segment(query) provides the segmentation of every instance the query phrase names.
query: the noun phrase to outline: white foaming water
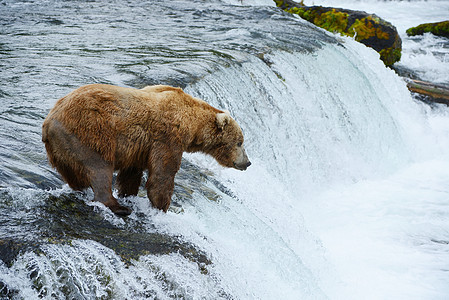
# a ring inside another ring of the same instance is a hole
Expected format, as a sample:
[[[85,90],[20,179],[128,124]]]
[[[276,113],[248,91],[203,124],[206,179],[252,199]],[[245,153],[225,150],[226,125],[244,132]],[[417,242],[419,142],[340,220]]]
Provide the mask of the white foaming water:
[[[427,33],[421,37],[403,38],[403,54],[401,60],[398,64],[400,66],[404,66],[416,72],[420,78],[436,83],[449,85],[449,42],[447,38],[435,36],[429,33]],[[449,13],[449,4],[447,12]]]
[[[373,180],[363,181],[351,186],[331,189],[305,205],[303,210],[306,222],[320,238],[329,255],[329,259],[335,266],[350,293],[350,297],[331,296],[331,298],[346,299],[446,299],[449,292],[449,276],[448,243],[449,229],[447,223],[449,215],[449,188],[449,165],[447,161],[437,160],[415,164],[381,180]]]
[[[185,90],[218,107],[229,109],[244,130],[247,150],[253,164],[246,172],[218,168],[216,163],[202,155],[186,155],[187,159],[214,173],[213,177],[230,190],[229,194],[209,186],[219,197],[213,201],[201,194],[194,194],[192,202],[182,202],[182,212],[170,211],[166,214],[152,208],[145,196],[127,199],[134,212],[129,218],[138,221],[148,221],[148,232],[166,233],[193,244],[213,262],[204,273],[199,265],[180,254],[144,255],[128,266],[111,250],[93,241],[75,240],[68,244],[45,245],[45,255],[29,253],[20,256],[10,269],[0,263],[0,279],[26,299],[39,299],[38,292],[29,286],[40,287],[41,297],[56,298],[73,293],[88,298],[143,299],[147,298],[226,299],[443,299],[449,294],[448,262],[449,226],[449,161],[447,156],[449,121],[447,110],[430,111],[413,101],[403,81],[392,71],[385,68],[375,52],[349,39],[342,39],[342,44],[326,45],[315,53],[296,53],[276,52],[264,54],[263,60],[252,56],[242,57],[239,65],[220,68]],[[120,228],[125,225],[121,219],[104,210],[105,220]]]
[[[223,0],[224,3],[232,4],[233,5],[245,5],[250,6],[248,5],[257,6],[276,6],[275,2],[271,0]]]
[[[210,277],[199,272],[198,265],[179,254],[159,255],[145,255],[138,261],[134,261],[133,265],[126,266],[112,250],[96,242],[85,240],[75,240],[69,245],[46,245],[42,249],[47,254],[43,256],[30,252],[20,257],[10,269],[0,266],[0,279],[10,287],[20,290],[23,299],[36,299],[40,298],[53,299],[65,299],[73,297],[77,299],[81,297],[88,299],[165,299],[177,298],[194,299],[200,295],[209,299],[219,299],[221,290]],[[29,287],[40,288],[39,293]],[[174,286],[167,287],[171,282],[175,282]]]
[[[380,17],[391,23],[396,27],[403,42],[401,61],[395,64],[411,69],[416,72],[421,79],[437,83],[449,84],[449,43],[447,39],[427,34],[423,37],[408,37],[405,32],[408,28],[417,26],[424,23],[430,23],[448,20],[449,16],[449,1],[444,0],[410,1],[390,1],[368,0],[316,0],[312,1],[305,1],[305,5],[317,5],[337,7],[365,11],[369,13],[374,13]]]

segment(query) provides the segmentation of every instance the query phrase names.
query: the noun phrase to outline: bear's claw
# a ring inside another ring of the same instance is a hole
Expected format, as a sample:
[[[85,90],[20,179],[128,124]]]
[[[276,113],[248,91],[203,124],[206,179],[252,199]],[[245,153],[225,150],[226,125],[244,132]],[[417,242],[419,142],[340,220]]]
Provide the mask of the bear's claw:
[[[119,216],[127,216],[131,214],[132,212],[132,210],[130,208],[123,206],[118,205],[118,206],[111,208],[110,208],[112,212]]]

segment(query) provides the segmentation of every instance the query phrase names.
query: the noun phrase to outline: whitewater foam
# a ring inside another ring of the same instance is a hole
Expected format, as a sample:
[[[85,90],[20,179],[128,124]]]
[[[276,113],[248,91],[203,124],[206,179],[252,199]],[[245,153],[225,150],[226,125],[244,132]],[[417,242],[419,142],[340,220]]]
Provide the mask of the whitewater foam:
[[[441,298],[447,293],[445,267],[439,269],[436,264],[444,255],[448,228],[441,222],[426,222],[427,210],[446,215],[447,178],[445,149],[448,139],[437,132],[446,132],[448,121],[445,114],[429,110],[423,105],[413,100],[403,80],[382,65],[374,51],[349,39],[342,39],[343,45],[327,45],[312,56],[278,52],[265,55],[264,62],[252,59],[237,68],[225,68],[189,88],[190,92],[230,111],[242,125],[248,143],[247,148],[254,165],[244,174],[229,170],[214,170],[217,175],[243,202],[239,210],[249,210],[269,226],[257,232],[263,236],[267,230],[273,230],[293,253],[297,255],[312,273],[318,286],[332,299],[384,299],[388,297],[418,299],[425,297]],[[427,246],[436,247],[435,239],[423,232],[426,247],[414,247],[423,238],[415,239],[413,231],[418,229],[422,232],[437,230],[440,246],[435,256],[427,252]],[[280,245],[275,236],[267,236],[272,248]],[[433,166],[427,178],[420,178],[420,173],[429,166]],[[280,261],[275,266],[290,269],[291,264]],[[416,227],[407,225],[418,219],[423,223]],[[442,161],[426,162],[433,157],[439,157]],[[211,165],[205,160],[204,167]]]

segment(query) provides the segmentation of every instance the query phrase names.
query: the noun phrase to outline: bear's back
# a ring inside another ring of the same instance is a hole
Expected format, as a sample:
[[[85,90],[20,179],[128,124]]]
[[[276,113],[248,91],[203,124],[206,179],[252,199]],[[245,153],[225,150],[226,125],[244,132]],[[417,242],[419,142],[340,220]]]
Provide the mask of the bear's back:
[[[152,86],[147,86],[141,89],[142,91],[149,92],[159,93],[169,91],[173,92],[184,93],[182,89],[178,87],[174,87],[166,85],[154,85]]]
[[[171,109],[191,114],[192,113],[202,111],[207,111],[215,113],[223,112],[213,107],[206,102],[200,99],[194,97],[184,92],[181,88],[164,85],[154,85],[152,86],[147,86],[140,90],[148,94],[149,104],[157,106],[160,110],[171,110]]]

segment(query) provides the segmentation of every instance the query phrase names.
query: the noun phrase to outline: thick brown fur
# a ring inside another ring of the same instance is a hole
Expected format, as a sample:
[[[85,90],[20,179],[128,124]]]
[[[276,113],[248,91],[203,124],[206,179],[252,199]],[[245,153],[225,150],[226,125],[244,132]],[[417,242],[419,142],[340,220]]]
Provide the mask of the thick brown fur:
[[[117,182],[120,196],[137,195],[143,170],[148,170],[148,179],[146,186],[150,200],[154,206],[165,211],[168,209],[174,186],[174,177],[180,166],[182,153],[199,151],[212,155],[221,165],[244,170],[250,164],[242,147],[243,135],[239,126],[227,113],[187,94],[182,89],[162,85],[145,87],[141,90],[100,84],[94,84],[81,87],[58,100],[43,124],[42,140],[45,144],[49,161],[58,171],[71,188],[79,190],[91,187],[94,191],[96,200],[104,203],[118,214],[129,214],[130,210],[119,205],[117,201],[112,195],[112,172],[118,170]]]

